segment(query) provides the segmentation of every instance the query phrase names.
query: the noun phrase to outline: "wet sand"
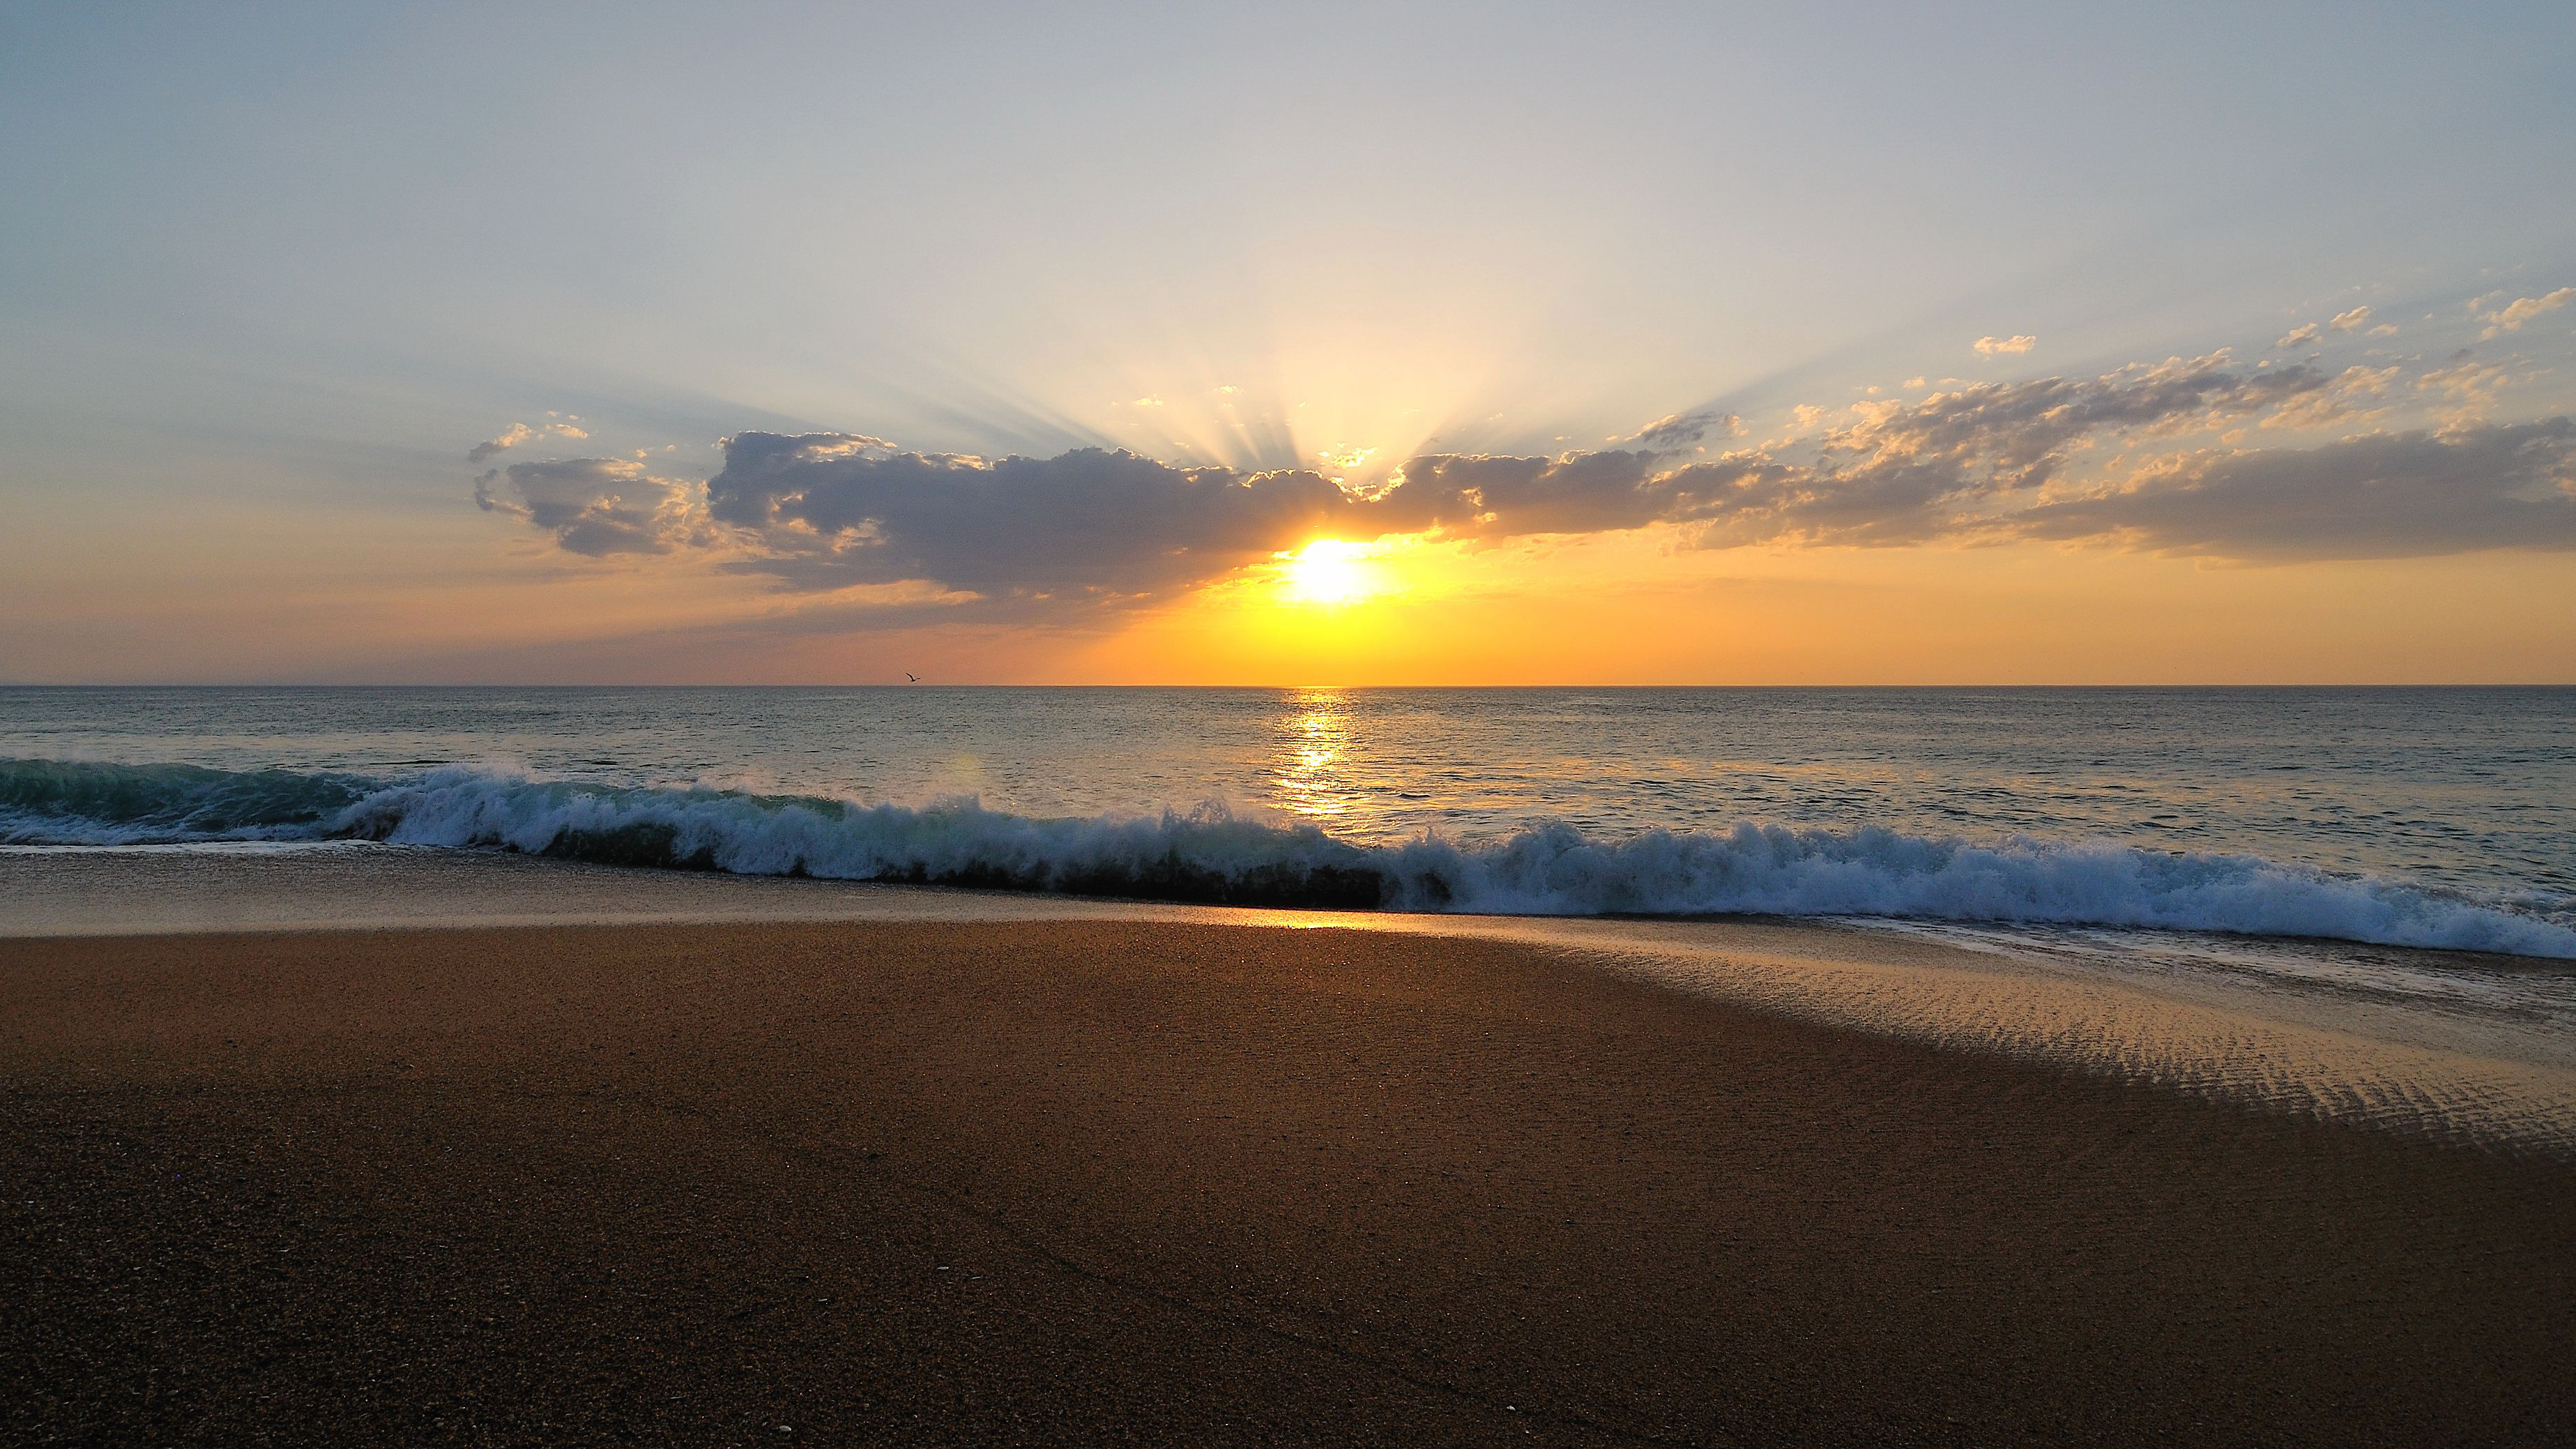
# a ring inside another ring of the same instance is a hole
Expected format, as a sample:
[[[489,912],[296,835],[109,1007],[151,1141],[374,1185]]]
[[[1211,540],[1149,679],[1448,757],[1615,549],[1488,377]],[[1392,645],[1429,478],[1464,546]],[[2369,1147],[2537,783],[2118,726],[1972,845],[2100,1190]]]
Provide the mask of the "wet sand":
[[[2559,1162],[2202,1100],[2026,1062],[1847,1032],[1594,970],[1524,944],[1415,935],[1095,920],[611,926],[0,940],[0,1430],[11,1442],[1720,1443],[2508,1443],[2576,1435],[2576,1171]]]

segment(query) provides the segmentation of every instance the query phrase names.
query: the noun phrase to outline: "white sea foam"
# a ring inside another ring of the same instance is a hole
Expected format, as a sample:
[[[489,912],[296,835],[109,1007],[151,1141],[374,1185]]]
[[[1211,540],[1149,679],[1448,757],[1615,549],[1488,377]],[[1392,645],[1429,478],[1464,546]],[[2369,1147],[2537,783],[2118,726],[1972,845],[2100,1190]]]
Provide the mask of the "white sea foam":
[[[1243,904],[1340,906],[1558,916],[1753,913],[2168,928],[2576,958],[2576,927],[2512,904],[2234,854],[2153,852],[2106,841],[1934,838],[1874,828],[1834,831],[1745,822],[1721,831],[1654,832],[1597,840],[1565,824],[1544,825],[1487,845],[1424,836],[1402,844],[1359,845],[1310,826],[1241,817],[1219,806],[1149,815],[1040,818],[987,809],[970,797],[917,807],[700,789],[657,789],[542,780],[507,771],[448,768],[402,783],[278,772],[247,776],[173,766],[82,766],[12,780],[0,840],[23,844],[106,844],[198,839],[364,839],[423,846],[500,848],[598,861],[857,880],[896,880]]]

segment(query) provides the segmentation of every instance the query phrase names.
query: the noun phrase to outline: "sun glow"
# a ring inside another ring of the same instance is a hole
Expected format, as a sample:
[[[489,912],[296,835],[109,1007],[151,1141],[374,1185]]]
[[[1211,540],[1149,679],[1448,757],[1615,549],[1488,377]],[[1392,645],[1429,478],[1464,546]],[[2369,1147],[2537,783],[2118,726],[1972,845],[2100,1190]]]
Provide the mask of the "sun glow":
[[[1350,604],[1389,591],[1382,568],[1369,562],[1374,552],[1370,545],[1325,537],[1311,541],[1298,551],[1278,555],[1281,594],[1289,602],[1333,606]]]

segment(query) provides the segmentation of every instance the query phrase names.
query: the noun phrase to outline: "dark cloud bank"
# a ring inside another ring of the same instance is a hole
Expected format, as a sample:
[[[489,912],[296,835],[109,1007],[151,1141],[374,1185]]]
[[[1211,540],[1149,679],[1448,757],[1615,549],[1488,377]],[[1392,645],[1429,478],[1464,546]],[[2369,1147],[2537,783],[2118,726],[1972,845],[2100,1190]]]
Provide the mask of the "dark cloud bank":
[[[509,464],[478,480],[478,503],[524,517],[572,552],[600,555],[723,546],[731,566],[810,590],[925,580],[999,604],[1116,605],[1185,591],[1323,533],[1353,538],[1417,532],[1480,540],[1677,525],[1704,547],[1783,541],[1880,547],[1928,542],[2097,539],[2190,555],[2273,562],[2436,555],[2500,547],[2576,548],[2576,425],[2569,418],[2363,434],[2309,448],[2171,450],[2156,435],[2235,427],[2268,412],[2308,424],[2334,419],[2385,386],[2385,374],[2229,366],[2222,355],[2105,375],[1976,385],[1914,401],[1863,405],[1847,422],[1793,448],[1711,452],[1699,440],[1728,432],[1733,419],[1702,413],[1653,424],[1627,446],[1556,458],[1435,454],[1408,460],[1377,493],[1352,493],[1316,472],[1173,466],[1121,451],[1082,449],[1045,459],[923,455],[863,435],[743,433],[727,442],[724,467],[702,486],[652,478],[640,464],[607,458]],[[2073,468],[2076,454],[2124,447],[2155,455],[2145,463]]]

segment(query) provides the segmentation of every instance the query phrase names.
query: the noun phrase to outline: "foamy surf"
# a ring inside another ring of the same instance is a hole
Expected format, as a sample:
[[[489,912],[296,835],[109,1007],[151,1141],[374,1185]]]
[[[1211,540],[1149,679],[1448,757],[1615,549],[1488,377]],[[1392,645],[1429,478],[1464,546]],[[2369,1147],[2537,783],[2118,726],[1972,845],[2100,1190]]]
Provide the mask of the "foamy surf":
[[[441,768],[405,781],[338,773],[20,760],[0,763],[0,842],[35,847],[342,840],[502,850],[611,864],[1227,904],[1560,916],[1761,914],[2146,928],[2338,939],[2383,944],[2576,959],[2568,903],[2482,899],[2393,879],[2342,874],[2246,854],[2158,852],[2110,842],[1925,836],[1869,827],[1829,830],[1745,821],[1720,830],[1650,830],[1611,840],[1549,823],[1485,844],[1426,835],[1386,845],[1348,841],[1309,824],[1243,816],[1217,805],[1151,814],[1042,818],[988,809],[969,797],[919,807],[828,798],[541,779],[493,769]]]

